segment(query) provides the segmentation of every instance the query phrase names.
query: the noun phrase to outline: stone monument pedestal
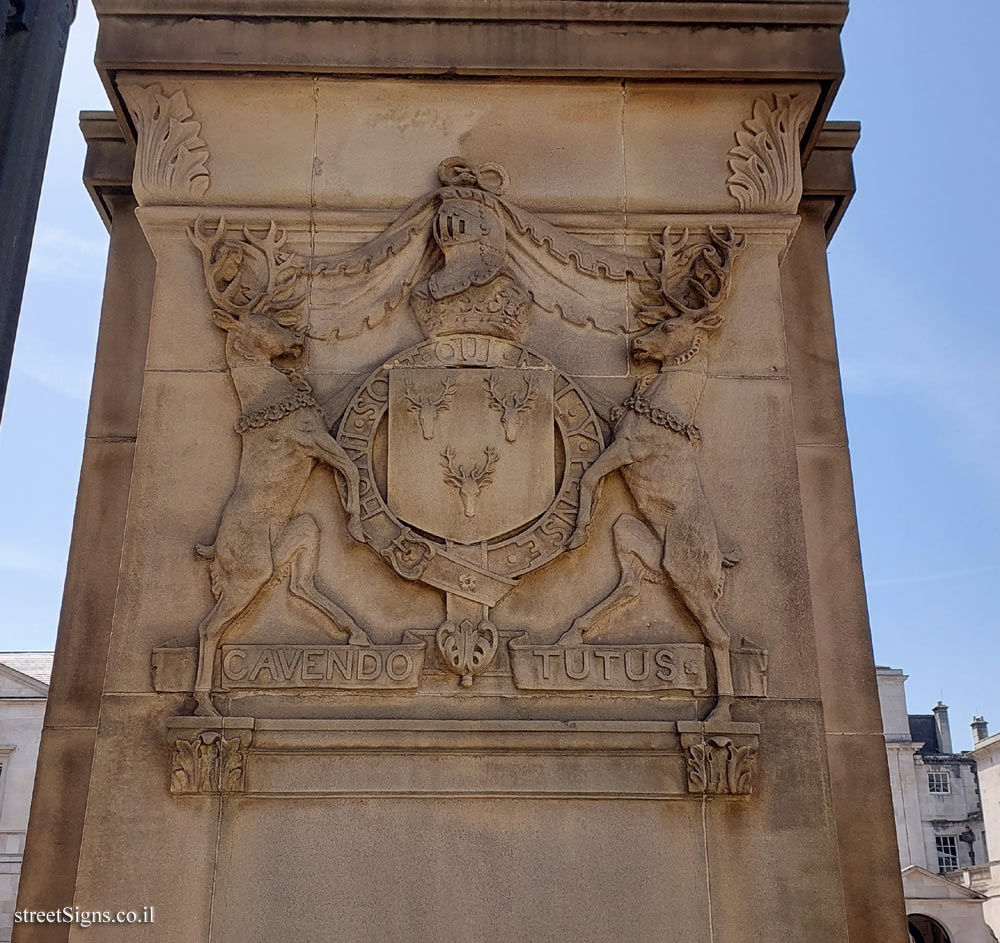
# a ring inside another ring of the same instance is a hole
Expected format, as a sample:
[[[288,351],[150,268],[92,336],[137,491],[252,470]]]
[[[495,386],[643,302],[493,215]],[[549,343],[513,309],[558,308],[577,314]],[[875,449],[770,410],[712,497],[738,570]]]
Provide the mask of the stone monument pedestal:
[[[905,940],[905,924],[856,532],[824,251],[850,197],[856,125],[823,123],[841,73],[842,2],[328,2],[200,3],[101,0],[98,60],[116,115],[86,115],[87,182],[113,236],[76,528],[18,908],[155,909],[155,923],[114,926],[115,939],[178,941],[523,941],[728,943]],[[74,940],[90,931],[64,924],[19,926],[17,942]]]

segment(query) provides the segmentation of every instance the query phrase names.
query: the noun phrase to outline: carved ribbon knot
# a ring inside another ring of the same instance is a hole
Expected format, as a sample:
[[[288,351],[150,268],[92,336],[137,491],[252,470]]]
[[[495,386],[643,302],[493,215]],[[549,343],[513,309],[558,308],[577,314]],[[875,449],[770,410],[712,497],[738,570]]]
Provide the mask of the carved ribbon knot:
[[[495,162],[487,162],[477,166],[461,157],[451,157],[441,162],[438,168],[439,179],[444,186],[475,186],[485,191],[498,195],[502,194],[509,182],[509,176],[505,168]]]

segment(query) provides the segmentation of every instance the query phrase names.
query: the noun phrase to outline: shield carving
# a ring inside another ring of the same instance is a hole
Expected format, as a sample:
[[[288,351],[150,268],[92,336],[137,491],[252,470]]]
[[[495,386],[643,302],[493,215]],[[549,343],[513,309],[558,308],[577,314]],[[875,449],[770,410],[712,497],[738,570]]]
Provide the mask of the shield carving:
[[[555,467],[553,372],[535,368],[435,368],[395,367],[389,370],[387,504],[396,517],[427,533],[465,545],[493,539],[518,528],[542,514],[554,499]]]

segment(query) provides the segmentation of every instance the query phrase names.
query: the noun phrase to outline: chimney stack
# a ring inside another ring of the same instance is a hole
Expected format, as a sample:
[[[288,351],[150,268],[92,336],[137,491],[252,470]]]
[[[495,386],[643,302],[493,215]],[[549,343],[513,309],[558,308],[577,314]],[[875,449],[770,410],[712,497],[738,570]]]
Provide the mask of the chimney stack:
[[[988,738],[989,735],[987,723],[983,716],[974,716],[973,721],[971,725],[973,733],[973,740],[977,743]]]
[[[953,753],[948,712],[948,707],[943,702],[939,701],[933,709],[939,750],[944,754],[948,754]]]

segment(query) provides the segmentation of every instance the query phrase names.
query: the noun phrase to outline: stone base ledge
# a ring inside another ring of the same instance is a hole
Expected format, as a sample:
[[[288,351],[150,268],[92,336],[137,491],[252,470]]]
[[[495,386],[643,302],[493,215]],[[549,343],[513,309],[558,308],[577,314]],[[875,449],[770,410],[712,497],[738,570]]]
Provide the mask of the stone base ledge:
[[[171,791],[176,795],[232,793],[262,797],[459,797],[644,799],[736,798],[751,795],[760,727],[757,723],[574,721],[303,720],[236,718],[171,717],[167,724],[167,739],[171,749]]]

